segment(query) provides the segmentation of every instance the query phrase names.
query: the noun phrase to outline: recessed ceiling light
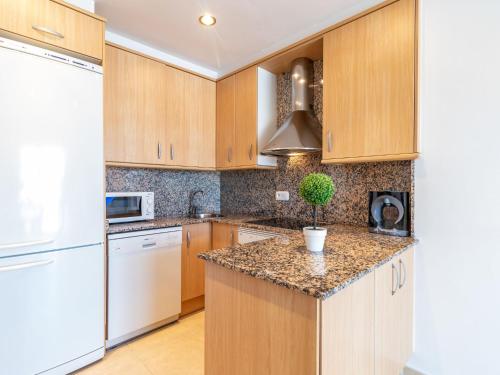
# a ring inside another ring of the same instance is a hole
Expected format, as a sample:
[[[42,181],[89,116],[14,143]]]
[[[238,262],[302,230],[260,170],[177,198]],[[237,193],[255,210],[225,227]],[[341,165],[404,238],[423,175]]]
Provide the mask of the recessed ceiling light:
[[[199,17],[199,21],[202,25],[207,26],[211,26],[215,25],[216,21],[216,18],[213,16],[206,14]]]

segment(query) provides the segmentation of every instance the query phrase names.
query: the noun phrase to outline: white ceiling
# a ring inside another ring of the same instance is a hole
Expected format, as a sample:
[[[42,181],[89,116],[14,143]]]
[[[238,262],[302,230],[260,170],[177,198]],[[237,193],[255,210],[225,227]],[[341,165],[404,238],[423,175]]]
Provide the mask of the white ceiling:
[[[380,0],[196,0],[95,0],[97,14],[104,16],[108,21],[107,28],[114,33],[134,40],[212,71],[219,76],[236,69],[339,21],[381,2]],[[208,28],[198,24],[198,17],[206,12],[217,17],[217,23],[214,27]]]

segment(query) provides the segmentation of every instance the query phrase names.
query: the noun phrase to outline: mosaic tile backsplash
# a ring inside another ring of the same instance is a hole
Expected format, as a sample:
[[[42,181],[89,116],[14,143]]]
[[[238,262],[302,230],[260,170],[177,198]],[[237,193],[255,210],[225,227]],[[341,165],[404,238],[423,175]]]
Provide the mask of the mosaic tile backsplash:
[[[260,214],[283,217],[311,218],[311,210],[298,195],[298,186],[304,176],[313,172],[321,172],[330,175],[336,185],[337,191],[331,203],[319,211],[322,220],[334,223],[366,225],[368,221],[368,191],[392,190],[413,192],[413,163],[409,161],[339,165],[322,165],[320,154],[287,158],[278,158],[278,170],[234,171],[221,172],[221,213],[226,214]],[[281,124],[291,110],[291,78],[289,72],[279,76],[277,84],[278,96],[278,120]],[[314,86],[313,109],[320,123],[322,123],[322,60],[314,61]],[[284,202],[275,201],[275,190],[289,191],[291,200]]]
[[[216,172],[177,171],[154,169],[136,169],[113,167],[107,167],[106,172],[106,191],[110,192],[115,191],[153,191],[155,194],[155,217],[187,216],[189,213],[189,202],[191,194],[197,190],[202,190],[205,194],[196,196],[194,203],[202,205],[206,212],[220,212],[220,174]]]

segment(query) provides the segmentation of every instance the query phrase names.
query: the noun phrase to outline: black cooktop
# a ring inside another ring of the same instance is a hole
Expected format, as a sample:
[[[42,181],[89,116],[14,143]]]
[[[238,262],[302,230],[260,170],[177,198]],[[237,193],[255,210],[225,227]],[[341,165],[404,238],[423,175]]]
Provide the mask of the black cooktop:
[[[285,228],[285,229],[300,230],[305,227],[313,225],[312,220],[310,221],[293,218],[271,218],[269,219],[263,219],[248,221],[247,223],[266,226]]]

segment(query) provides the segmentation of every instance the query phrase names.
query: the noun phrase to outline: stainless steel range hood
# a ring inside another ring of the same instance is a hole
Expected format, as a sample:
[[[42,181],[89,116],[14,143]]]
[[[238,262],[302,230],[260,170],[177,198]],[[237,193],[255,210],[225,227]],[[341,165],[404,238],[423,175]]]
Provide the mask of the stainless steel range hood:
[[[321,151],[321,127],[312,110],[313,74],[313,64],[311,60],[307,58],[298,58],[292,62],[291,78],[292,80],[292,112],[286,119],[261,152],[266,155],[287,156],[319,152]]]

